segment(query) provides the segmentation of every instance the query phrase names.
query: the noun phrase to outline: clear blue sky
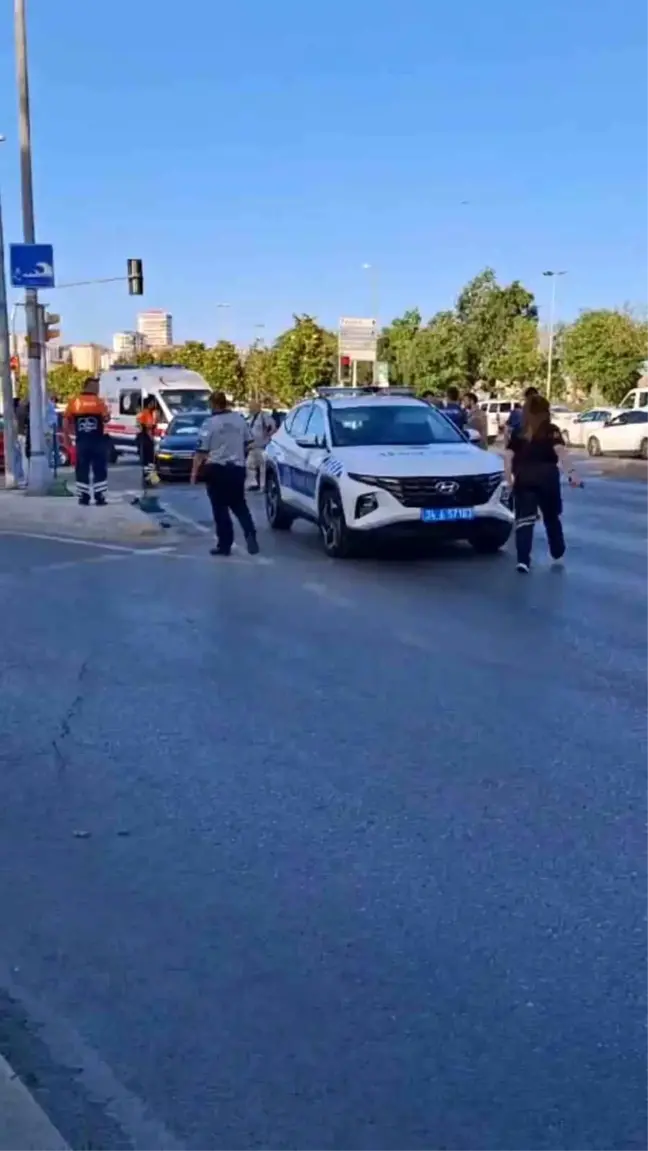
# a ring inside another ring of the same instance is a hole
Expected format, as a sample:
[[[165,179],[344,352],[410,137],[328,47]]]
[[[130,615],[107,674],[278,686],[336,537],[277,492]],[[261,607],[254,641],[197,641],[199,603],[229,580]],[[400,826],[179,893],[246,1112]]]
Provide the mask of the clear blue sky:
[[[55,243],[57,278],[63,281],[121,274],[128,255],[145,261],[146,306],[172,310],[177,338],[252,337],[254,323],[266,323],[269,338],[289,323],[292,311],[309,311],[333,326],[340,314],[368,314],[372,297],[363,261],[378,267],[381,320],[417,304],[426,315],[451,304],[463,282],[488,263],[502,279],[520,278],[546,303],[545,267],[569,269],[560,286],[560,314],[570,317],[584,307],[642,303],[646,294],[645,20],[641,0],[543,0],[542,4],[373,0],[334,0],[314,5],[295,0],[183,0],[113,0],[109,3],[28,0],[37,237]],[[137,304],[120,284],[57,293],[66,341],[109,340],[112,331],[133,326]],[[0,131],[9,137],[0,154],[7,240],[21,239],[11,10],[5,2],[0,23]],[[231,313],[217,312],[218,301],[232,303]]]

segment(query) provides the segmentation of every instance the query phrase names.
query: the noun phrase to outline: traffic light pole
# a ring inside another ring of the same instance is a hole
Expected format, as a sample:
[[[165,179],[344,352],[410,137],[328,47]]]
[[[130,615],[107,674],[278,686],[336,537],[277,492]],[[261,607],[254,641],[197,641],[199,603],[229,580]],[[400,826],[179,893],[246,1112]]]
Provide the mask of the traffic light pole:
[[[41,346],[39,341],[38,296],[36,289],[28,289],[25,293],[28,363],[30,436],[30,451],[28,491],[33,494],[43,494],[47,491],[50,480],[50,472],[45,451],[44,422],[44,397],[42,387],[41,360]],[[19,132],[22,210],[24,242],[30,244],[35,243],[35,227],[33,193],[30,116],[25,5],[25,0],[15,0],[15,43],[19,112]]]

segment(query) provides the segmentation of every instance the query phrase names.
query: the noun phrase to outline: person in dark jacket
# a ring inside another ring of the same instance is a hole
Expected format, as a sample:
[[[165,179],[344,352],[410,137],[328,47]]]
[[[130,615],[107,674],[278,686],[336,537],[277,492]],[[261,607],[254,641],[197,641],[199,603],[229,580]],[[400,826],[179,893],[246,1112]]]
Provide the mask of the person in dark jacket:
[[[516,402],[506,422],[505,429],[505,442],[507,442],[511,431],[515,430],[519,431],[522,426],[522,421],[523,415],[522,404]],[[524,398],[525,402],[532,396],[539,395],[538,389],[533,386],[529,386],[524,393]]]
[[[528,573],[530,569],[534,527],[540,511],[543,519],[550,553],[555,565],[560,563],[565,552],[565,543],[561,519],[562,505],[560,469],[567,471],[567,460],[563,438],[559,429],[551,423],[549,402],[543,397],[537,394],[528,397],[522,410],[521,428],[511,430],[505,453],[505,471],[507,481],[512,488],[515,517],[515,533],[517,557],[517,570],[521,573]]]
[[[467,420],[467,414],[460,402],[460,395],[459,390],[456,386],[452,385],[446,390],[446,403],[443,409],[445,414],[455,425],[460,431],[464,430]]]

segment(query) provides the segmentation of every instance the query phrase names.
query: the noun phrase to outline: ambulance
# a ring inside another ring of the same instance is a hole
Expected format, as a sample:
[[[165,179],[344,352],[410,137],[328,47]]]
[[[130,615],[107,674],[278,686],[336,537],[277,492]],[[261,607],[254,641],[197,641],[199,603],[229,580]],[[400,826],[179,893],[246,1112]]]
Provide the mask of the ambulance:
[[[123,365],[101,373],[99,379],[99,393],[109,406],[110,420],[106,430],[111,442],[110,455],[113,460],[122,455],[138,456],[137,436],[139,430],[137,419],[145,400],[152,395],[155,400],[158,419],[156,435],[163,436],[174,416],[181,412],[207,410],[211,390],[201,374],[178,365],[156,364],[151,366]]]

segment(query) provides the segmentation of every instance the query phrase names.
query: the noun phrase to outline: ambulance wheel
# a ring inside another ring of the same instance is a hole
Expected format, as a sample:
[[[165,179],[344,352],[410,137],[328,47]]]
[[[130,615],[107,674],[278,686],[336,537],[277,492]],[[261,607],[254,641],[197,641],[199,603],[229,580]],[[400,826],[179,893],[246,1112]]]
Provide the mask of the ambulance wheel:
[[[588,440],[587,444],[587,448],[588,454],[592,457],[597,457],[602,454],[601,450],[601,446],[599,440],[593,436]]]
[[[295,518],[281,499],[281,491],[277,475],[274,469],[268,469],[266,479],[265,494],[266,516],[271,529],[277,531],[286,531],[290,529]]]

